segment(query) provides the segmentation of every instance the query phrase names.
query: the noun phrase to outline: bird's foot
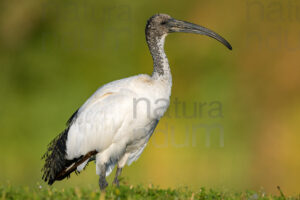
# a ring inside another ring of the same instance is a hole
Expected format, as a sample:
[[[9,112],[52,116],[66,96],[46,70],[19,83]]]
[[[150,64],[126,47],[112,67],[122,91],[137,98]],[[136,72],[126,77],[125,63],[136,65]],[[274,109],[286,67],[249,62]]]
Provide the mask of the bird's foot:
[[[103,178],[104,177],[100,177],[99,182],[99,186],[101,191],[105,191],[105,190],[108,185],[107,181],[106,181],[105,177]]]
[[[113,185],[117,186],[118,188],[119,186],[119,181],[118,177],[121,175],[122,169],[122,168],[118,166],[115,177],[113,183]]]
[[[112,184],[118,187],[119,187],[120,183],[119,185],[119,181],[118,178],[115,178]]]

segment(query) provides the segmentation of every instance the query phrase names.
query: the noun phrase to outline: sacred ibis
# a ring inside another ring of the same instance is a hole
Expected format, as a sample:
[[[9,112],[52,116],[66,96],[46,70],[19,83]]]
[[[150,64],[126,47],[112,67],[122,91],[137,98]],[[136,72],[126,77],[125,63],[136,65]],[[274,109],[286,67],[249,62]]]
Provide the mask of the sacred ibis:
[[[231,45],[223,38],[216,33],[204,27],[184,21],[177,20],[166,14],[155,14],[147,22],[145,33],[148,46],[153,59],[153,72],[151,76],[142,74],[111,82],[99,88],[71,117],[67,123],[67,128],[52,141],[48,146],[48,150],[44,155],[45,163],[43,169],[43,180],[47,182],[50,186],[56,181],[69,177],[72,172],[79,172],[84,169],[89,161],[95,160],[96,166],[96,174],[99,175],[99,185],[101,190],[104,190],[108,184],[106,178],[117,164],[117,170],[113,183],[117,185],[119,184],[118,178],[125,164],[130,164],[138,159],[145,147],[160,119],[168,108],[172,84],[172,77],[167,57],[164,51],[164,45],[165,39],[168,33],[180,32],[191,33],[206,35],[215,39],[224,44],[228,49],[232,49]]]

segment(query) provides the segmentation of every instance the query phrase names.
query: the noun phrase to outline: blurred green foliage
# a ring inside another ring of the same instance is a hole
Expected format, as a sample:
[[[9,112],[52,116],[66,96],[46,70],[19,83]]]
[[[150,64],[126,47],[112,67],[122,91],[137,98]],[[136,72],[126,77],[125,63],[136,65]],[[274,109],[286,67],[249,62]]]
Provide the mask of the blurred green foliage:
[[[171,200],[175,199],[186,200],[235,200],[245,199],[268,200],[299,200],[299,197],[291,196],[286,197],[284,194],[280,195],[273,195],[267,194],[263,191],[255,192],[256,191],[234,192],[225,191],[227,192],[212,190],[213,189],[207,190],[203,187],[196,191],[192,191],[187,188],[163,189],[150,185],[146,187],[139,185],[135,187],[126,185],[122,185],[120,188],[112,187],[108,187],[105,193],[100,193],[100,191],[89,188],[78,187],[65,189],[59,189],[47,187],[44,188],[39,186],[34,188],[24,187],[0,186],[0,195],[3,200],[10,199],[21,199],[25,200],[30,199],[62,199],[96,199],[114,199],[127,200],[125,199],[138,200],[142,199],[149,200]]]
[[[0,4],[0,94],[0,149],[1,153],[0,178],[1,183],[9,180],[12,184],[32,186],[41,179],[42,155],[51,139],[63,130],[66,121],[77,108],[100,86],[110,81],[141,73],[152,73],[152,61],[145,42],[144,29],[147,18],[158,12],[167,13],[176,18],[203,25],[219,33],[231,42],[234,51],[230,52],[220,44],[208,38],[189,34],[173,34],[167,37],[166,48],[173,74],[173,87],[169,115],[162,119],[148,146],[138,161],[124,170],[124,176],[129,177],[131,184],[146,184],[150,182],[163,187],[174,187],[186,185],[196,188],[204,186],[217,188],[258,189],[262,187],[271,192],[275,192],[276,185],[280,185],[292,194],[299,192],[300,166],[299,128],[300,110],[300,101],[299,55],[300,47],[298,11],[293,7],[299,7],[300,3],[270,0],[266,1],[248,0],[213,1],[194,0],[184,1],[134,1],[122,0],[102,1],[90,0],[42,1],[28,0],[24,1],[2,0]],[[57,183],[54,187],[77,186],[91,184],[97,189],[97,178],[93,164],[79,176]],[[222,115],[212,114],[214,102],[220,102]],[[208,139],[204,126],[215,126]],[[177,98],[181,102],[176,109],[174,102]],[[196,103],[197,116],[193,116]],[[195,134],[193,128],[201,126]],[[180,115],[174,114],[177,108]]]

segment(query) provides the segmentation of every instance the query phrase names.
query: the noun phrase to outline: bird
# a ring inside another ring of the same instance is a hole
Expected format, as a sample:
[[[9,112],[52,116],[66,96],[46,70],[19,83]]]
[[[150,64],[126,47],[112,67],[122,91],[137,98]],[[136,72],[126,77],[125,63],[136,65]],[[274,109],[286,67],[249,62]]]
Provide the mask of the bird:
[[[223,44],[231,51],[232,47],[228,41],[213,31],[199,25],[175,19],[166,14],[155,14],[148,19],[145,30],[146,40],[149,50],[153,60],[153,71],[151,75],[146,74],[142,74],[114,81],[104,85],[97,90],[70,118],[67,122],[65,130],[52,140],[48,146],[46,153],[42,157],[45,163],[42,169],[43,174],[42,179],[50,185],[57,181],[70,177],[73,172],[80,173],[90,161],[95,161],[96,173],[99,177],[99,183],[100,191],[104,191],[108,184],[106,178],[117,165],[116,173],[112,185],[119,186],[119,177],[125,165],[129,165],[138,159],[145,148],[159,121],[163,116],[169,106],[172,86],[172,77],[169,64],[168,59],[164,50],[165,39],[168,34],[178,32],[199,34],[208,36],[215,39]]]

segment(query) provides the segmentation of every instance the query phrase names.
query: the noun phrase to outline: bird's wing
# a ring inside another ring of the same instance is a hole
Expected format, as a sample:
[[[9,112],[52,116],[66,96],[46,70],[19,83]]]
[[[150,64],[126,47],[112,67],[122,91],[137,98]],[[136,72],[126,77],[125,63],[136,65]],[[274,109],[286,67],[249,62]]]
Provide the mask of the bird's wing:
[[[133,99],[136,98],[136,89],[132,89],[134,84],[135,77],[125,79],[116,81],[103,86],[99,89],[87,100],[85,104],[78,109],[72,116],[68,122],[68,127],[48,145],[48,150],[43,157],[46,160],[43,168],[43,179],[50,184],[67,176],[76,168],[74,167],[84,163],[96,152],[100,152],[105,149],[113,143],[122,141],[130,138],[130,133],[133,126],[129,126],[136,122],[133,117]],[[139,112],[145,109],[138,109]]]
[[[45,164],[43,168],[43,179],[51,185],[55,180],[61,180],[70,175],[76,168],[76,167],[85,162],[92,156],[111,145],[117,134],[122,129],[127,117],[132,111],[132,103],[133,95],[131,91],[121,90],[117,91],[108,91],[96,93],[77,111],[73,115],[68,122],[68,128],[64,131],[51,142],[48,147],[48,150],[43,157],[45,160]]]
[[[95,96],[90,99],[88,104],[85,104],[84,107],[80,108],[76,118],[73,122],[69,130],[66,145],[67,159],[71,160],[82,156],[91,151],[97,150],[96,151],[100,152],[112,144],[120,131],[129,123],[128,120],[133,119],[128,116],[132,114],[132,102],[134,95],[132,91],[126,90],[120,91],[107,91],[104,93]]]

